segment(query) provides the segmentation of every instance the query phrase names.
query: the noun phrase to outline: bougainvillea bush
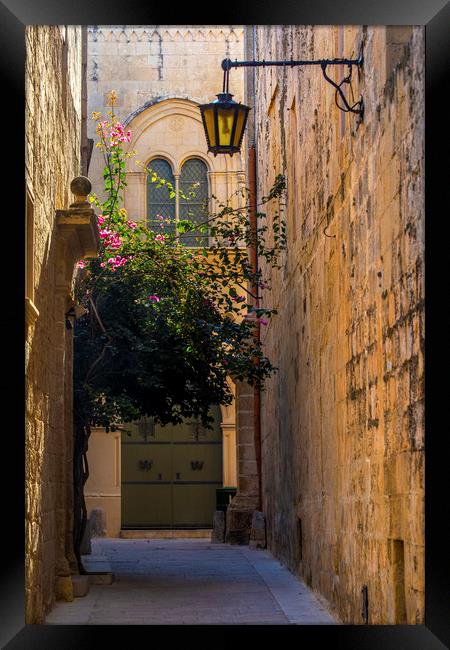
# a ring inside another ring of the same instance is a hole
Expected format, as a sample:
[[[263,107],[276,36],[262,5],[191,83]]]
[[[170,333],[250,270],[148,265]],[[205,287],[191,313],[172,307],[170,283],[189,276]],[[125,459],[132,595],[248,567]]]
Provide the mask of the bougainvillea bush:
[[[206,210],[202,223],[159,216],[151,227],[134,219],[123,207],[123,191],[126,184],[126,164],[133,152],[126,153],[123,145],[131,141],[131,132],[115,118],[113,105],[105,120],[99,113],[92,114],[97,123],[98,147],[104,155],[104,201],[92,194],[90,198],[97,211],[101,244],[98,258],[80,261],[76,282],[76,298],[87,310],[86,315],[76,321],[74,343],[74,384],[76,509],[79,513],[79,524],[75,526],[75,547],[80,545],[86,518],[82,487],[88,475],[86,450],[91,425],[113,430],[123,423],[148,415],[161,424],[181,422],[186,417],[199,418],[206,427],[210,422],[209,412],[211,405],[231,403],[232,395],[227,378],[246,381],[260,387],[274,369],[254,334],[255,324],[267,326],[275,311],[260,305],[259,288],[271,288],[259,272],[252,272],[247,247],[256,245],[258,252],[271,266],[277,266],[280,252],[285,246],[285,225],[280,215],[284,189],[284,178],[279,176],[269,195],[261,199],[260,204],[275,202],[276,207],[269,230],[264,213],[258,212],[258,230],[250,228],[248,190],[240,189],[242,208],[234,210],[230,205],[232,196],[212,215]],[[175,187],[148,168],[149,182],[166,189],[171,198],[175,197]],[[180,240],[181,234],[194,231],[202,236],[198,247],[186,247]],[[180,195],[186,201],[195,196],[195,187]]]
[[[75,377],[78,401],[77,405],[92,424],[108,428],[143,415],[153,416],[163,424],[180,422],[183,417],[200,417],[206,425],[210,404],[230,403],[231,395],[226,376],[262,386],[263,380],[275,369],[264,355],[260,343],[252,336],[255,321],[266,327],[275,310],[265,308],[254,299],[259,286],[269,287],[259,273],[253,273],[246,248],[257,240],[258,254],[275,267],[285,243],[285,226],[277,211],[270,232],[261,212],[257,236],[250,230],[247,199],[243,208],[237,210],[223,204],[215,215],[205,213],[204,223],[200,225],[185,219],[172,225],[170,219],[160,217],[155,230],[133,220],[123,207],[123,190],[126,183],[126,159],[134,154],[125,153],[122,144],[131,141],[131,132],[118,122],[112,110],[107,121],[95,112],[100,147],[105,157],[104,183],[106,198],[103,202],[93,194],[91,200],[97,209],[101,246],[99,258],[80,261],[76,292],[78,301],[87,309],[87,315],[75,324]],[[190,230],[209,234],[209,244],[190,249],[180,243],[180,234]],[[278,201],[284,192],[284,178],[279,176],[268,197],[264,197],[261,202]],[[172,197],[176,190],[150,170],[150,181],[166,188]],[[248,199],[247,189],[241,189],[242,195]],[[265,244],[270,235],[271,245]]]

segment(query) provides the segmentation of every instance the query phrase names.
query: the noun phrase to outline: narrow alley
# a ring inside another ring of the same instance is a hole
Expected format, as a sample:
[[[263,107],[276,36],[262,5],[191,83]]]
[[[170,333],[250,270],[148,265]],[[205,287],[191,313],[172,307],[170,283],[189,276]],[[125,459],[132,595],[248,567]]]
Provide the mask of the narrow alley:
[[[87,596],[68,602],[58,602],[46,619],[46,624],[81,625],[140,624],[144,625],[211,624],[274,624],[278,625],[301,624],[335,624],[336,622],[303,582],[298,579],[285,568],[266,550],[251,550],[246,546],[210,543],[209,538],[191,539],[141,539],[137,540],[98,538],[92,540],[92,555],[84,557],[86,568],[113,572],[115,581],[110,585],[91,584]]]
[[[64,625],[333,625],[323,633],[344,634],[347,626],[425,626],[425,180],[425,26],[405,24],[107,25],[28,24],[24,30],[26,111],[24,250],[25,254],[25,622],[56,638]]]

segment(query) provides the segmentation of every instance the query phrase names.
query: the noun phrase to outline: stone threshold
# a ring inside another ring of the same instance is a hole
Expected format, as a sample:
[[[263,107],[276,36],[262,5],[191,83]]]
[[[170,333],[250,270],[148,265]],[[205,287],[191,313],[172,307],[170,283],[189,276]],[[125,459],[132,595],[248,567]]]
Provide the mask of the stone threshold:
[[[170,529],[168,530],[121,530],[119,537],[125,539],[180,539],[195,538],[193,539],[204,538],[211,539],[212,529],[196,529],[192,530],[186,529]]]
[[[114,575],[111,569],[111,565],[106,555],[83,555],[82,560],[84,568],[87,572],[85,576],[88,580],[89,584],[112,584],[114,580]]]

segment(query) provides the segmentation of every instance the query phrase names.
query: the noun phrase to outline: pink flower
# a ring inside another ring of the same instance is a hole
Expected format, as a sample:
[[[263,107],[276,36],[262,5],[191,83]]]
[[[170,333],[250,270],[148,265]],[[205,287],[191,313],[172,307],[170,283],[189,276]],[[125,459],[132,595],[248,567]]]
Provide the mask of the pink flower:
[[[263,318],[261,318],[260,320],[259,318],[259,323],[263,325],[267,325],[268,324],[268,320]]]
[[[99,224],[103,224],[105,222],[105,218],[101,215],[99,215],[97,219]]]
[[[128,226],[133,229],[137,227],[137,223],[133,222],[135,221],[129,220],[128,219],[127,224]]]
[[[112,270],[116,270],[114,269],[118,268],[123,265],[127,262],[127,258],[117,255],[117,256],[109,258],[108,261],[108,265],[109,263],[112,267],[111,271]]]
[[[86,267],[87,266],[87,262],[83,261],[85,260],[81,260],[77,263],[77,267],[82,269]]]
[[[119,235],[110,231],[110,230],[106,228],[99,231],[100,236],[103,241],[104,248],[110,248],[115,250],[121,247],[121,241]]]
[[[121,123],[117,122],[111,129],[110,138],[111,146],[117,146],[121,142],[131,142],[131,132],[129,129],[125,134],[124,127]]]
[[[107,121],[103,121],[99,123],[97,129],[100,129],[102,132],[104,137],[106,137],[106,132],[108,127],[108,123]]]
[[[155,236],[155,241],[157,241],[164,242],[165,240],[165,235],[159,234]]]
[[[160,297],[156,295],[151,295],[147,298],[152,302],[158,302],[160,301]]]

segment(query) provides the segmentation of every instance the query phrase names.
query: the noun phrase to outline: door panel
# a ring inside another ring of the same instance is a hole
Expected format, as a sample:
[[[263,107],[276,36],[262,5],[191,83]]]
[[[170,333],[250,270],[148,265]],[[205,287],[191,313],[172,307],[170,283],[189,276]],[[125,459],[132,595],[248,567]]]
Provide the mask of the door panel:
[[[205,429],[200,423],[190,420],[178,425],[154,425],[150,419],[126,425],[132,435],[122,434],[122,528],[180,528],[211,527],[216,504],[216,488],[222,486],[222,446],[221,413],[219,406],[211,412],[215,419],[212,430]]]
[[[150,521],[153,527],[170,528],[172,525],[172,487],[170,483],[164,484],[149,484],[142,483],[138,484],[122,484],[122,527],[136,528],[147,527]]]
[[[216,508],[216,498],[215,489],[223,484],[216,483],[212,485],[181,485],[173,484],[173,526],[177,528],[194,527],[203,528],[201,527],[212,528],[213,515]]]
[[[122,443],[142,443],[156,439],[154,431],[155,427],[151,419],[147,418],[143,418],[138,422],[128,423],[122,426],[126,431],[122,431]]]
[[[122,446],[123,453],[122,466],[122,482],[127,482],[131,481],[136,482],[161,481],[172,482],[172,445],[155,444],[131,444]]]
[[[154,428],[154,441],[167,442],[171,443],[179,427],[184,425],[178,425],[168,424],[163,426],[155,423]]]
[[[193,482],[202,481],[217,481],[221,475],[222,467],[222,446],[219,444],[192,444],[173,444],[173,480]]]

